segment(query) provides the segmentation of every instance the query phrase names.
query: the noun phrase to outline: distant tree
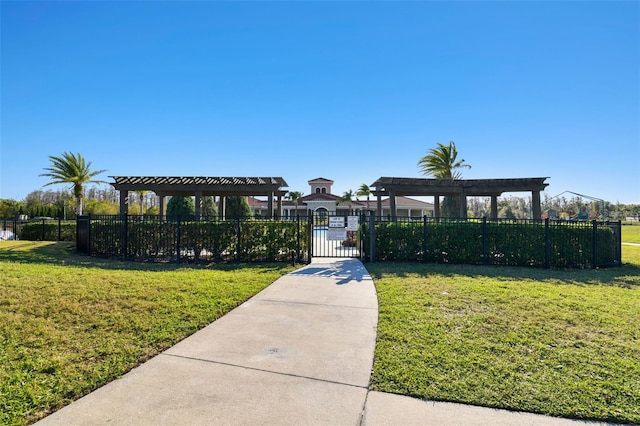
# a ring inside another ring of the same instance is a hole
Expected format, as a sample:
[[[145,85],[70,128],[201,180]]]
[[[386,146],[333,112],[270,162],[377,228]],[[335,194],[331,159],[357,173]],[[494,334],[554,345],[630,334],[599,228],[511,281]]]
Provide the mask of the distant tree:
[[[337,199],[337,204],[347,204],[349,207],[349,214],[351,213],[352,207],[354,194],[353,190],[349,190],[344,192],[342,196]]]
[[[214,197],[212,196],[204,196],[206,197],[202,197],[202,215],[205,217],[213,217],[217,215],[217,208]]]
[[[368,211],[370,207],[369,202],[370,202],[371,190],[369,186],[363,183],[358,189],[357,194],[356,192],[357,197],[366,197],[367,207]]]
[[[48,156],[52,167],[44,168],[48,173],[41,174],[40,176],[48,177],[53,180],[43,186],[58,184],[70,184],[76,201],[76,214],[81,215],[83,212],[83,204],[85,185],[90,182],[97,183],[107,183],[105,182],[92,179],[107,170],[103,170],[91,171],[91,162],[86,162],[84,158],[81,154],[74,154],[69,152],[65,152],[60,156]]]
[[[293,203],[297,205],[299,199],[302,197],[303,193],[304,192],[296,191],[289,191],[287,195],[287,199],[288,199]]]
[[[0,199],[0,219],[16,219],[20,211],[21,203],[15,200],[11,199]]]
[[[465,159],[457,160],[458,154],[454,141],[450,141],[449,145],[438,143],[436,148],[432,148],[427,154],[419,160],[418,165],[424,175],[433,177],[437,179],[460,179],[462,175],[459,169],[464,168],[471,168],[471,166],[465,163]],[[455,217],[459,217],[460,207],[458,197],[444,197],[441,209],[444,216]]]
[[[226,218],[230,219],[250,217],[252,216],[252,211],[245,196],[227,196],[226,199],[225,210],[225,214]]]
[[[167,217],[176,218],[185,218],[192,217],[195,213],[195,204],[192,197],[176,196],[172,196],[167,205],[167,209],[166,213]]]
[[[139,215],[140,214],[141,216],[144,215],[144,207],[145,195],[149,192],[145,190],[138,190],[134,192],[138,195],[140,211]]]

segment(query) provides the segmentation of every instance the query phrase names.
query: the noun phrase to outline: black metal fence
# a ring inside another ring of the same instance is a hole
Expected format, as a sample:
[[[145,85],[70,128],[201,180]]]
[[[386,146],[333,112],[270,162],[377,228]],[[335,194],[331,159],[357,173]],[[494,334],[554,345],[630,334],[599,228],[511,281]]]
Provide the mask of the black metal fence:
[[[369,261],[413,261],[439,263],[507,265],[543,267],[591,268],[621,265],[621,222],[552,221],[497,219],[452,219],[424,217],[419,219],[413,218],[398,218],[394,221],[371,216],[364,223],[362,242],[365,259]]]
[[[12,220],[6,219],[0,220],[0,240],[21,240],[44,241],[75,241],[76,227],[76,220],[68,220],[45,218],[24,221],[20,220]]]
[[[288,220],[277,220],[246,218],[223,220],[216,218],[174,218],[168,217],[120,215],[114,216],[90,215],[78,217],[77,247],[79,251],[92,255],[136,260],[173,262],[226,261],[292,261],[305,262],[310,258],[309,245],[309,224],[306,218],[299,217]]]

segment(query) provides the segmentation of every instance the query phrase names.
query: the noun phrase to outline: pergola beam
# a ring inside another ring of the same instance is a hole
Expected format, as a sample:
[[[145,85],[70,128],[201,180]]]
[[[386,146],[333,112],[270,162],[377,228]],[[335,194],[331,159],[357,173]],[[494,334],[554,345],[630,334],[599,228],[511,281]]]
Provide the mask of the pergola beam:
[[[393,197],[398,196],[434,196],[434,203],[435,215],[439,216],[440,207],[439,196],[455,196],[460,198],[460,213],[462,217],[466,217],[466,196],[484,196],[491,197],[491,218],[497,218],[497,197],[506,192],[532,192],[532,213],[534,219],[541,219],[540,192],[544,190],[548,185],[545,181],[548,177],[533,178],[487,179],[452,180],[448,179],[403,178],[393,177],[381,177],[370,186],[375,189],[371,192],[378,197],[378,215],[381,215],[381,196]],[[392,203],[391,217],[395,217],[396,213]]]

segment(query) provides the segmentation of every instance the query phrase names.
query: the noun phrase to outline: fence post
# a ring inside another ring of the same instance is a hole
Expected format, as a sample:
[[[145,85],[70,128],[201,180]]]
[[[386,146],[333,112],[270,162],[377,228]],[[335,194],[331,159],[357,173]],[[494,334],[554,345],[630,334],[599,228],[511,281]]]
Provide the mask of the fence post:
[[[423,255],[423,263],[427,263],[427,216],[423,214],[423,241],[422,245]]]
[[[297,234],[297,240],[296,257],[296,261],[299,263],[301,260],[301,244],[300,221],[300,217],[299,213],[296,212]]]
[[[179,265],[181,262],[181,217],[179,217],[175,220],[177,220],[176,245],[176,261]]]
[[[549,269],[551,267],[550,260],[550,237],[549,218],[546,218],[544,222],[545,224],[545,268]]]
[[[88,225],[87,230],[87,255],[91,256],[92,240],[91,225],[91,221],[92,217],[91,213],[88,213],[87,216]],[[78,215],[76,215],[76,230],[77,228]]]
[[[41,226],[41,241],[45,241],[45,219],[42,219]]]
[[[237,261],[240,262],[241,260],[241,228],[240,217],[238,217],[237,220]]]
[[[596,269],[598,265],[597,263],[598,259],[598,244],[597,246],[598,234],[597,223],[595,219],[592,222],[593,235],[592,240],[593,247],[592,248],[593,257],[592,262],[592,269]]]
[[[483,216],[482,221],[482,249],[483,263],[485,266],[488,262],[487,249],[487,220],[486,216]]]
[[[311,213],[307,213],[309,214],[307,224],[307,230],[309,238],[308,251],[308,260],[310,264],[312,260],[314,240],[313,225],[313,214]]]
[[[128,213],[124,213],[123,222],[123,229],[122,234],[123,232],[122,245],[121,249],[122,251],[122,256],[125,261],[127,257],[128,235]]]
[[[57,241],[61,241],[61,219],[59,216],[58,221],[58,234]]]
[[[370,233],[370,259],[371,263],[375,263],[375,213],[374,211],[370,211],[369,221]]]

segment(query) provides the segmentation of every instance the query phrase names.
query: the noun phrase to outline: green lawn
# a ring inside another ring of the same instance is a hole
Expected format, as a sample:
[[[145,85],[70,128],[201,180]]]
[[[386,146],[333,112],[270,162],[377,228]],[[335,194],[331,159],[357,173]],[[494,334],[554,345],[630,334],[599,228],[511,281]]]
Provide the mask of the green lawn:
[[[636,243],[640,244],[640,225],[622,225],[622,242]]]
[[[618,268],[591,270],[556,270],[458,265],[366,264],[377,287],[380,310],[372,389],[428,399],[450,401],[540,413],[556,416],[636,423],[640,423],[640,247],[623,246],[623,261],[631,264]]]
[[[0,243],[0,395],[0,424],[23,424],[31,422],[110,381],[228,312],[293,268],[282,264],[217,266],[213,268],[150,264],[101,260],[67,253],[70,246],[60,243],[4,242]]]

